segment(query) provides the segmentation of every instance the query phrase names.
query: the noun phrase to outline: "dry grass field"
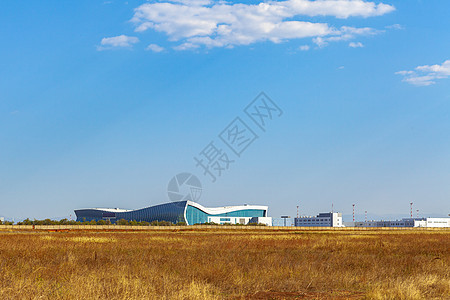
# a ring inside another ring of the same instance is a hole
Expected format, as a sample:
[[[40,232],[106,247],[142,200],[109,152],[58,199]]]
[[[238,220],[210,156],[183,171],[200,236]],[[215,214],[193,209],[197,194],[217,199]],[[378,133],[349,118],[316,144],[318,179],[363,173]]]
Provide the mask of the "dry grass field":
[[[50,232],[37,231],[0,231],[0,299],[450,299],[450,231],[304,231],[200,230],[124,232],[86,231]]]

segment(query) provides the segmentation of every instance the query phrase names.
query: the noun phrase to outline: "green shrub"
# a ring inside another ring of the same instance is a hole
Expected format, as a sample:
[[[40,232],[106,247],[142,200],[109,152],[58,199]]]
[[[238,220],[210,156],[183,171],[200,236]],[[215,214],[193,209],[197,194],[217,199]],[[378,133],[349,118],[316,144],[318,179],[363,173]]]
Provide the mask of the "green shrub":
[[[117,223],[114,224],[119,225],[129,225],[130,223],[130,222],[124,219],[121,219],[115,222]]]
[[[174,224],[172,222],[164,221],[152,221],[150,224],[150,226],[173,226]]]

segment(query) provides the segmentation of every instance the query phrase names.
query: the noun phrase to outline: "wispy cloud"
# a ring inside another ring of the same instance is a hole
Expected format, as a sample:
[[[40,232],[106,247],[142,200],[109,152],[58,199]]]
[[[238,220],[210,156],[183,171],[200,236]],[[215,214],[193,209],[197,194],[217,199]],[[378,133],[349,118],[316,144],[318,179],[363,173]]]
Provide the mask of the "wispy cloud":
[[[360,42],[350,42],[349,45],[349,47],[354,48],[361,48],[365,46]]]
[[[156,44],[151,44],[146,47],[146,50],[149,50],[155,52],[161,52],[165,50],[164,48]]]
[[[401,30],[405,29],[404,26],[403,26],[399,24],[393,24],[391,25],[385,26],[386,29],[390,29]]]
[[[347,41],[355,38],[359,36],[368,36],[377,34],[383,32],[383,31],[367,27],[362,28],[358,28],[346,26],[342,26],[339,30],[335,30],[330,36],[324,37],[317,37],[313,39],[314,43],[321,48],[327,46],[330,42]]]
[[[418,86],[428,86],[436,83],[436,79],[444,79],[450,77],[450,60],[445,60],[440,66],[439,64],[433,65],[425,65],[416,67],[414,70],[404,71],[399,71],[395,73],[404,77],[402,81]]]
[[[200,0],[179,0],[147,3],[136,8],[132,20],[135,24],[137,32],[143,32],[150,29],[165,33],[170,41],[179,42],[174,48],[181,50],[193,49],[201,47],[233,47],[239,45],[248,45],[258,42],[268,41],[278,43],[292,39],[307,38],[315,38],[315,43],[322,47],[331,41],[348,40],[359,35],[364,35],[375,32],[374,29],[345,26],[337,29],[327,23],[312,22],[299,20],[303,17],[327,16],[342,19],[353,17],[361,17],[365,18],[384,15],[396,9],[392,5],[356,0],[323,0],[317,1],[303,0],[269,1],[253,5],[220,1]]]
[[[304,51],[308,51],[310,48],[310,46],[308,45],[303,45],[299,47],[299,50]]]
[[[119,35],[119,36],[103,38],[101,41],[101,46],[96,47],[99,51],[104,50],[115,48],[128,48],[132,46],[134,44],[139,42],[139,40],[137,37],[133,37],[124,35]]]

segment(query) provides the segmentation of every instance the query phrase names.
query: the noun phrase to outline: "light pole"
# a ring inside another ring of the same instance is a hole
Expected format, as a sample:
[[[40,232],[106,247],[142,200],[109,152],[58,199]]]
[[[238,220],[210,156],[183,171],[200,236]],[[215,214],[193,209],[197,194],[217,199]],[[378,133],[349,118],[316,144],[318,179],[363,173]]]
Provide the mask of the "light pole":
[[[353,210],[353,222],[355,222],[355,204],[352,204]]]

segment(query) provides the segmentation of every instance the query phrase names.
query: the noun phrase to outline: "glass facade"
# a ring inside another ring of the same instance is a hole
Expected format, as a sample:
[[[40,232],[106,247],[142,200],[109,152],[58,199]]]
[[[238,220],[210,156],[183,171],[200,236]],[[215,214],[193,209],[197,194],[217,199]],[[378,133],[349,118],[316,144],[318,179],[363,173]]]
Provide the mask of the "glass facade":
[[[204,223],[208,222],[208,216],[227,217],[265,217],[265,210],[259,209],[246,209],[238,210],[226,213],[218,214],[208,214],[196,207],[188,205],[186,211],[186,218],[189,225]]]
[[[166,221],[174,223],[185,222],[184,215],[184,211],[188,201],[180,201],[178,202],[173,202],[154,206],[132,211],[120,212],[116,212],[104,211],[100,209],[90,209],[76,210],[75,212],[77,216],[77,221],[89,221],[93,220],[98,221],[106,218],[110,219],[113,223],[120,219],[124,219],[130,221],[144,221],[148,222],[157,221]]]
[[[171,222],[175,224],[179,222],[185,222],[184,216],[184,212],[187,202],[188,201],[181,201],[179,202],[173,202],[154,206],[132,211],[126,212],[117,213],[116,216],[117,220],[121,219],[130,220],[151,222],[154,221],[166,221]]]
[[[104,219],[103,218],[103,214],[107,212],[95,209],[84,209],[82,210],[76,210],[75,213],[77,217],[77,221],[83,222],[84,221],[89,221],[87,222],[94,220],[96,221]]]

